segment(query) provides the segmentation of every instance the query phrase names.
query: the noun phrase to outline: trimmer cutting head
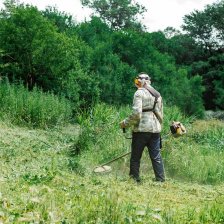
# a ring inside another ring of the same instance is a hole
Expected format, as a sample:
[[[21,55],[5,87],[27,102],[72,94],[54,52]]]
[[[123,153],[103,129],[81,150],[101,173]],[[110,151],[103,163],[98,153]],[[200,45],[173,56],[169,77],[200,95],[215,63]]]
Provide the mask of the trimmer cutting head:
[[[107,173],[111,171],[113,169],[109,166],[105,165],[101,166],[98,166],[94,168],[93,172],[99,174]]]

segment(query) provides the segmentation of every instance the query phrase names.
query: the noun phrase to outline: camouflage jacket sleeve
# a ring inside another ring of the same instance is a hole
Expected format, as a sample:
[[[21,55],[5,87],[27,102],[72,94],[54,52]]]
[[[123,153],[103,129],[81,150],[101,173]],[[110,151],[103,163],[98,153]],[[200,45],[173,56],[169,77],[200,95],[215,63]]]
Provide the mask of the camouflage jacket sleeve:
[[[132,114],[127,117],[124,121],[126,127],[129,127],[136,124],[140,121],[142,114],[142,94],[141,90],[137,90],[134,95],[133,103],[133,107]]]

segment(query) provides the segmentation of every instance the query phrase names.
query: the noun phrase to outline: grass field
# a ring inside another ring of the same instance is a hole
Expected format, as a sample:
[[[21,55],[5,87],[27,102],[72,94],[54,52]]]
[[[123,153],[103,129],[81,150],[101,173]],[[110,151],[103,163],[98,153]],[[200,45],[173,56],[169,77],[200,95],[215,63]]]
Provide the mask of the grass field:
[[[108,154],[108,150],[113,151],[108,157],[102,158],[97,156],[101,149],[100,138],[105,144],[105,140],[98,127],[97,132],[100,137],[95,136],[94,146],[88,145],[89,149],[74,156],[73,152],[79,141],[80,127],[72,125],[62,128],[56,128],[48,130],[23,128],[6,123],[0,122],[0,171],[0,223],[106,223],[195,223],[224,223],[224,212],[223,153],[223,122],[217,121],[197,121],[188,127],[188,136],[177,139],[168,138],[164,143],[163,154],[167,176],[167,182],[160,184],[152,181],[153,175],[150,162],[145,151],[142,160],[141,172],[143,179],[143,183],[139,185],[131,181],[128,176],[129,157],[128,156],[112,164],[112,172],[104,175],[97,175],[92,172],[93,168],[98,164],[112,158],[120,153],[130,150],[130,140],[125,139],[121,132],[110,141],[109,147],[103,155]],[[194,156],[192,161],[190,155]]]

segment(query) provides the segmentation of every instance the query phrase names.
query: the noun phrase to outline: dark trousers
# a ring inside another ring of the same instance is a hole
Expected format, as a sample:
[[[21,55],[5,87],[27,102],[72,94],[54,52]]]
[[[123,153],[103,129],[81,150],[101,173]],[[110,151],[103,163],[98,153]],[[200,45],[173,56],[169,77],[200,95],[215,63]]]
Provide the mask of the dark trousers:
[[[144,148],[147,147],[152,164],[156,180],[159,181],[163,181],[165,180],[164,169],[163,163],[160,151],[161,148],[160,133],[139,132],[134,132],[132,135],[132,147],[130,163],[130,176],[137,180],[138,178],[139,180],[139,174],[140,162]]]

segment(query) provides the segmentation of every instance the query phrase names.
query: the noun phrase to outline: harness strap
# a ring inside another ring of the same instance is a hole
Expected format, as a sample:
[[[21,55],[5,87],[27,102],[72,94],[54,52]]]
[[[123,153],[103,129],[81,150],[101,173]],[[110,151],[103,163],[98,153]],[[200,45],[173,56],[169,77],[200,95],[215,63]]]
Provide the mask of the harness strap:
[[[154,103],[153,108],[149,109],[143,109],[142,112],[150,112],[150,111],[154,112],[156,105],[158,101],[159,96],[160,98],[160,93],[153,88],[146,88],[149,92],[151,95],[155,97],[155,99]]]
[[[155,110],[153,109],[142,109],[142,112],[153,112]]]
[[[145,112],[152,111],[160,123],[162,123],[161,119],[155,111],[155,108],[158,101],[159,96],[160,98],[160,93],[153,88],[146,88],[149,92],[151,95],[155,97],[153,108],[149,109],[143,109],[142,112]]]

